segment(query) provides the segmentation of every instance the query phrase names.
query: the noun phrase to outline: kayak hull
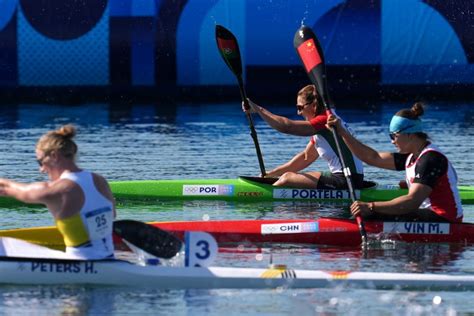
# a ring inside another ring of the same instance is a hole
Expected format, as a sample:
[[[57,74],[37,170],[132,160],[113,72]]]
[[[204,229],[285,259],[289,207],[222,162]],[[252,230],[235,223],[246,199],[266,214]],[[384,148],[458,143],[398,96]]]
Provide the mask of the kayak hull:
[[[346,286],[376,289],[384,289],[465,290],[474,288],[474,276],[467,275],[424,274],[402,273],[382,273],[339,271],[295,270],[280,266],[266,269],[252,268],[212,267],[208,268],[194,267],[180,267],[142,266],[120,260],[88,261],[64,260],[51,259],[0,258],[0,284],[57,285],[63,284],[74,285],[85,285],[150,287],[156,289],[214,289],[221,288],[236,289],[291,288],[325,288]]]
[[[121,203],[134,202],[151,202],[159,200],[218,200],[242,202],[287,201],[347,202],[351,202],[348,190],[311,189],[302,189],[275,187],[270,184],[258,182],[266,179],[258,178],[240,177],[236,179],[212,179],[170,180],[147,180],[125,181],[111,181],[110,186],[115,198]],[[393,185],[376,185],[376,186],[360,190],[355,190],[356,198],[365,201],[386,201],[407,194],[407,190]],[[463,204],[474,204],[474,186],[458,186]],[[0,207],[7,208],[13,208],[27,205],[11,198],[0,197]]]
[[[212,234],[219,243],[284,243],[341,246],[358,246],[362,243],[358,225],[354,220],[333,218],[321,218],[317,220],[302,219],[288,220],[284,219],[268,220],[256,220],[173,222],[164,223],[156,222],[150,224],[169,231],[182,238],[185,231],[204,231]],[[470,244],[474,243],[474,224],[464,223],[454,224],[446,223],[407,222],[391,222],[365,221],[365,227],[370,240],[377,240],[386,239],[406,242],[431,243],[453,243]]]
[[[152,180],[111,182],[111,189],[117,199],[122,200],[145,200],[162,199],[185,200],[223,200],[249,202],[260,201],[294,201],[303,200],[333,202],[350,202],[350,196],[348,190],[312,189],[302,189],[275,187],[267,183],[259,183],[259,178],[240,177],[236,179],[177,180]],[[407,194],[407,190],[393,185],[376,185],[373,187],[360,190],[355,190],[356,198],[365,201],[386,201]],[[458,186],[463,204],[474,204],[474,187],[468,186]]]
[[[202,231],[210,233],[221,244],[238,245],[244,243],[260,244],[267,243],[281,243],[323,245],[345,247],[352,247],[361,245],[361,239],[358,227],[354,220],[333,218],[322,218],[315,220],[305,219],[241,220],[203,221],[163,222],[150,222],[150,224],[170,232],[183,239],[185,231]],[[415,222],[390,222],[366,221],[365,226],[369,237],[369,241],[373,240],[377,241],[382,239],[397,240],[404,242],[474,244],[474,224],[468,223],[437,223]],[[0,237],[12,237],[55,249],[64,249],[64,243],[62,237],[55,227],[39,227],[35,228],[14,229],[0,231]],[[121,239],[115,237],[116,246],[121,247]]]

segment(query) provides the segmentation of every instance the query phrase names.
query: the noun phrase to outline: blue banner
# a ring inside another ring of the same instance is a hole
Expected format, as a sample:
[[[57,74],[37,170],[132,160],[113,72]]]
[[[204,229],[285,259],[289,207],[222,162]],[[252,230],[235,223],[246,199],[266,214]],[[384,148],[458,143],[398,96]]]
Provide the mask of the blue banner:
[[[439,85],[474,84],[474,16],[474,2],[467,0],[454,2],[441,0],[300,0],[296,1],[278,0],[235,1],[231,0],[108,0],[86,1],[64,0],[0,0],[0,87],[118,86],[123,87],[194,87],[235,85],[235,78],[220,58],[215,41],[215,25],[220,24],[231,30],[238,39],[243,62],[243,78],[257,84],[267,78],[277,85],[285,86],[301,66],[292,44],[294,33],[302,24],[310,26],[319,38],[324,50],[330,75],[341,81],[353,78],[371,85],[387,86],[396,85]]]

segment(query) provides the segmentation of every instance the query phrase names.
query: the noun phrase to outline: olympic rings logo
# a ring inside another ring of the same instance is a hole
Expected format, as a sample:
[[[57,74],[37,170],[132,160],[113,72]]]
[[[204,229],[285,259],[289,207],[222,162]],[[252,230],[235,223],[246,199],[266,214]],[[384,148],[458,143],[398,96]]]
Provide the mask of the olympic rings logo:
[[[282,231],[281,227],[285,225],[262,225],[261,228],[261,234],[268,234],[281,233]]]
[[[186,193],[197,193],[199,191],[199,187],[191,186],[184,186],[183,190],[185,194]]]

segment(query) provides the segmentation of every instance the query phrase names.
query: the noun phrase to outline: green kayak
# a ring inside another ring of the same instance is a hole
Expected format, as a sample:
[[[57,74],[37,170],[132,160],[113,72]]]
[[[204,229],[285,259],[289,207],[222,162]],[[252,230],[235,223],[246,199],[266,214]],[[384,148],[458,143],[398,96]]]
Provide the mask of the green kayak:
[[[326,202],[350,201],[348,190],[308,189],[300,189],[275,187],[270,184],[276,180],[251,177],[240,177],[236,179],[165,180],[120,181],[111,183],[112,190],[117,200],[139,200],[162,199],[189,200],[223,200],[249,202],[256,201],[310,200]],[[386,201],[408,193],[406,189],[401,189],[397,186],[378,185],[372,182],[366,182],[367,188],[356,190],[357,199],[365,201]],[[460,186],[459,190],[463,204],[474,204],[474,186]]]
[[[309,200],[321,202],[349,202],[350,198],[348,190],[308,189],[284,188],[271,186],[275,179],[270,179],[254,177],[240,177],[236,179],[202,179],[180,180],[151,180],[117,181],[110,182],[112,191],[117,201],[124,203],[129,202],[144,202],[156,200],[223,200],[241,202],[284,201]],[[367,188],[355,191],[357,199],[364,201],[386,201],[407,193],[407,189],[400,189],[398,185],[378,185],[372,182],[366,182]],[[458,187],[463,204],[474,204],[474,186],[460,186]],[[26,206],[25,204],[10,198],[0,197],[0,207],[7,208]]]

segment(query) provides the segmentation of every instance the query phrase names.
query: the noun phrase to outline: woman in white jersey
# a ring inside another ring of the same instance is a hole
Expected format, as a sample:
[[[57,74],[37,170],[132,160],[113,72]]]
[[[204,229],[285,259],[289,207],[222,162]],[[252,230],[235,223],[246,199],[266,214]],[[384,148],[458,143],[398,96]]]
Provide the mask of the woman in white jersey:
[[[399,153],[378,152],[357,140],[341,126],[340,121],[336,116],[330,116],[327,123],[331,126],[337,126],[340,134],[353,153],[368,164],[382,168],[394,170],[406,170],[406,180],[409,190],[407,195],[396,198],[390,201],[365,203],[357,201],[352,204],[351,211],[354,215],[360,214],[366,218],[394,220],[413,220],[443,222],[462,222],[463,212],[461,201],[457,188],[457,176],[453,167],[444,154],[434,145],[430,142],[427,134],[423,132],[422,121],[418,118],[424,114],[423,104],[415,103],[411,109],[403,109],[397,112],[393,117],[390,124],[390,137],[392,142],[396,147]]]
[[[324,107],[318,95],[314,85],[307,85],[297,93],[297,113],[305,118],[304,122],[293,120],[274,114],[249,100],[250,109],[248,111],[259,114],[272,128],[286,134],[311,137],[305,149],[297,154],[289,161],[268,172],[266,177],[280,177],[273,185],[278,186],[286,186],[300,188],[339,189],[348,189],[342,166],[332,134],[326,127],[327,118]],[[340,140],[341,149],[347,166],[350,170],[352,181],[355,188],[363,188],[363,166],[361,161],[351,153],[345,144]],[[299,172],[315,162],[320,156],[327,162],[330,172],[321,172],[317,171]]]
[[[115,209],[114,200],[108,182],[100,175],[80,169],[76,164],[75,159],[77,152],[77,146],[72,139],[77,132],[72,125],[66,125],[58,129],[47,133],[40,138],[36,146],[36,157],[41,172],[47,174],[51,181],[25,184],[4,179],[0,179],[0,195],[13,197],[26,203],[44,204],[54,217],[56,225],[63,237],[66,247],[66,257],[82,259],[94,259],[113,258],[114,250],[112,237],[113,221],[115,217]],[[62,257],[49,250],[45,248],[45,257]]]

